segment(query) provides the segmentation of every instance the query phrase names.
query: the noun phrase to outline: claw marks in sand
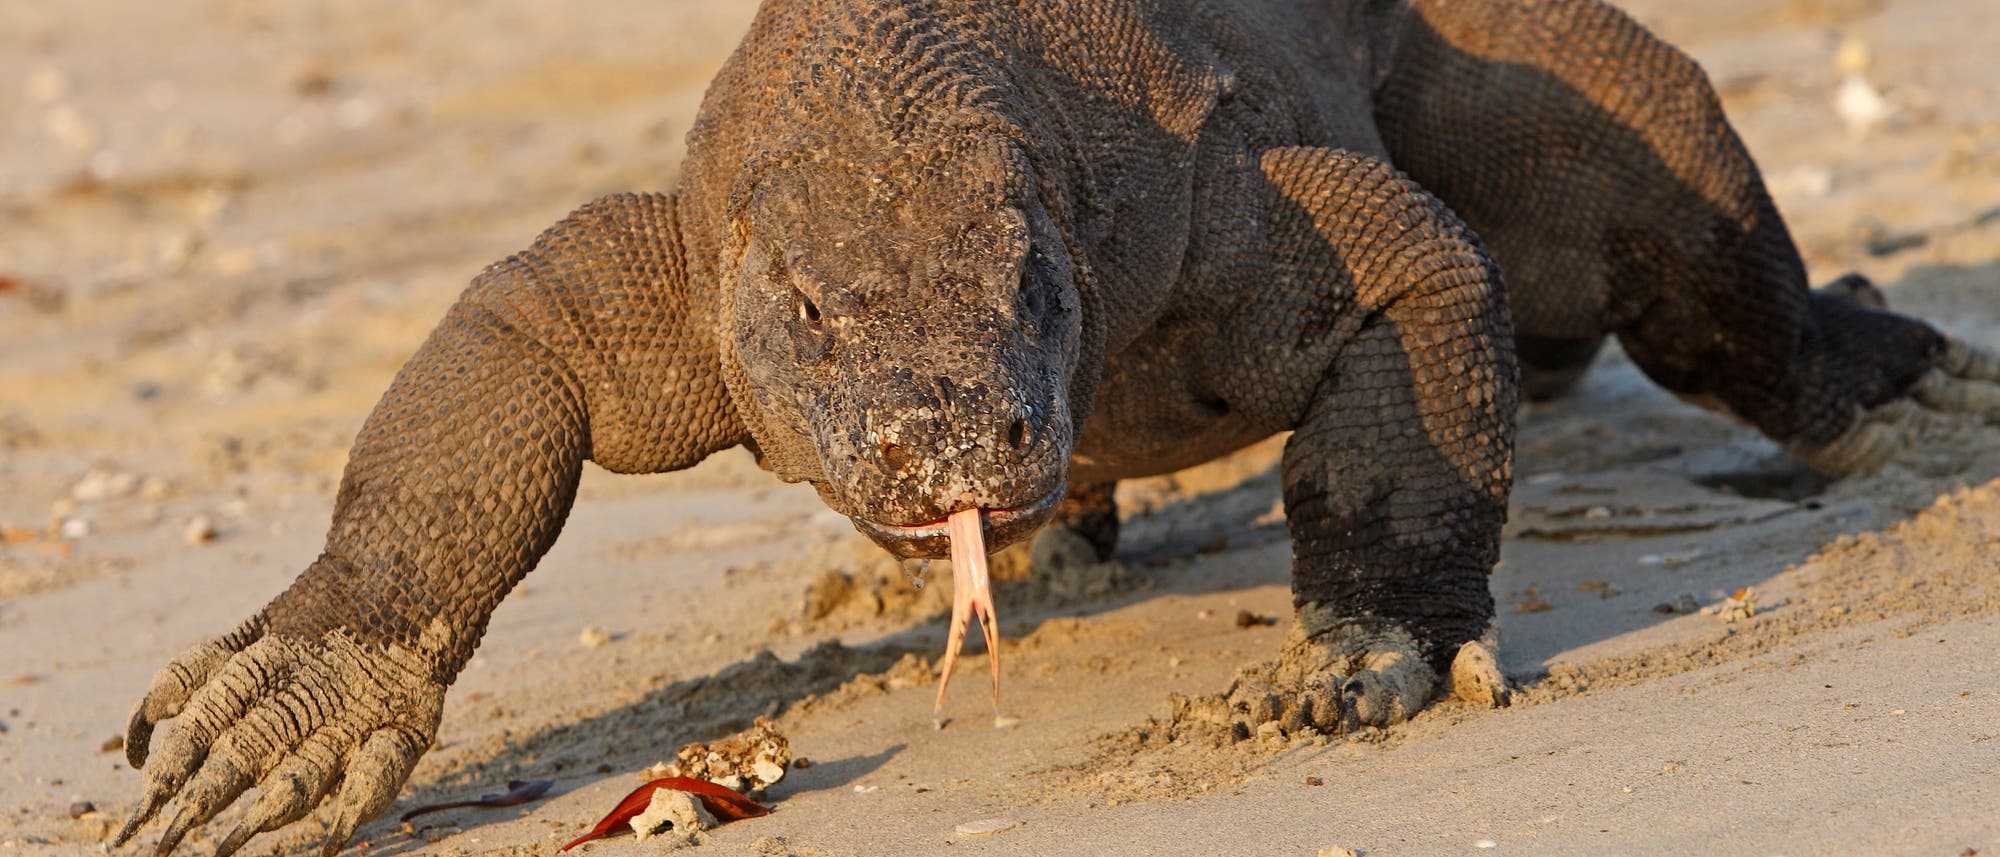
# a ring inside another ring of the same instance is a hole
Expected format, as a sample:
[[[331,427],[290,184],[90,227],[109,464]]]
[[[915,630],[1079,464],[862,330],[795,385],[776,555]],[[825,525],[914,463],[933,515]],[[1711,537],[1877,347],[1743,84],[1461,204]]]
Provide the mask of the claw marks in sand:
[[[1000,673],[997,620],[995,616],[987,554],[984,545],[980,509],[969,508],[953,513],[948,520],[952,555],[954,596],[946,649],[942,663],[940,682],[934,706],[934,716],[939,729],[945,724],[942,705],[967,630],[974,617],[979,618],[989,655],[992,678],[992,701],[997,723],[999,716]]]

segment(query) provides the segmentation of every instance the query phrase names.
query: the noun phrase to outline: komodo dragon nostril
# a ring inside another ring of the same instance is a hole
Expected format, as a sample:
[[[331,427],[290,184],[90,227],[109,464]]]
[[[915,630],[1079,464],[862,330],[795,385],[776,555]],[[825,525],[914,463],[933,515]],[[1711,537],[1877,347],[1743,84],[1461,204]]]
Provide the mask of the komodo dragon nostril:
[[[1024,420],[1017,418],[1009,424],[1006,434],[1007,443],[1017,451],[1025,449],[1028,438],[1028,429]]]
[[[910,457],[903,447],[895,443],[883,443],[880,448],[883,463],[889,470],[899,472],[905,470],[910,463]]]

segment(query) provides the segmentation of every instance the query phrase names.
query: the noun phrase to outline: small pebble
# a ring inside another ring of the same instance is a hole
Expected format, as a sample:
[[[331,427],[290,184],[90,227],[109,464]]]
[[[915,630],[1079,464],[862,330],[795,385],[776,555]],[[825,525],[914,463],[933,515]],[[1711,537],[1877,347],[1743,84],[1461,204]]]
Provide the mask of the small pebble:
[[[98,502],[125,497],[137,492],[141,481],[137,475],[128,473],[110,473],[94,469],[88,473],[71,488],[71,497],[80,502]]]
[[[125,745],[124,737],[120,735],[115,735],[105,740],[100,746],[99,751],[104,753],[117,752],[123,750]]]
[[[1305,777],[1305,784],[1310,787],[1318,787],[1323,785],[1323,780],[1317,777],[1311,776]]]
[[[1484,849],[1490,849],[1497,848],[1497,842],[1489,839],[1482,839],[1473,843],[1475,848]]]
[[[1337,846],[1330,846],[1319,850],[1318,857],[1362,857],[1363,852],[1348,848]]]
[[[188,521],[184,527],[182,533],[184,540],[191,545],[202,545],[213,541],[218,537],[218,533],[212,520],[206,516],[196,516]]]
[[[593,626],[584,628],[579,637],[580,644],[587,648],[597,648],[608,644],[612,641],[612,637],[607,631]]]
[[[80,539],[89,535],[94,528],[88,519],[80,518],[70,518],[63,521],[59,528],[59,532],[62,538],[72,540]]]
[[[73,819],[80,818],[88,814],[95,813],[97,809],[93,803],[89,801],[78,801],[71,803],[68,809],[69,817]]]
[[[796,769],[803,770],[812,767],[813,763],[811,759],[802,756],[794,759],[793,766]]]
[[[959,823],[954,830],[955,834],[962,837],[980,837],[993,835],[1011,829],[1020,825],[1019,821],[1001,818],[989,818]]]

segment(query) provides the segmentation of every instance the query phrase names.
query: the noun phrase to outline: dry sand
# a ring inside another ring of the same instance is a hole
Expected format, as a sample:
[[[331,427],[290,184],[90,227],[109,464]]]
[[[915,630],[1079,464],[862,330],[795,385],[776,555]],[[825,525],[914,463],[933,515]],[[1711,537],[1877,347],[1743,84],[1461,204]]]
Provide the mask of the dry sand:
[[[777,814],[715,830],[696,854],[1296,854],[1337,846],[1372,854],[2000,854],[2000,436],[1960,429],[1880,475],[1829,483],[1801,472],[1767,441],[1661,393],[1611,353],[1571,398],[1525,411],[1511,537],[1493,581],[1519,701],[1503,711],[1439,705],[1405,726],[1325,744],[1218,743],[1190,699],[1222,691],[1237,668],[1273,653],[1280,627],[1237,627],[1238,611],[1283,616],[1287,560],[1270,443],[1200,470],[1123,487],[1129,533],[1117,564],[1001,584],[1009,729],[990,728],[980,681],[960,684],[943,732],[930,724],[931,663],[942,642],[942,585],[916,590],[802,487],[778,485],[738,452],[665,478],[589,474],[563,540],[497,615],[397,809],[503,790],[507,779],[555,778],[550,798],[504,810],[465,809],[365,827],[366,854],[546,854],[593,822],[653,763],[770,713],[811,765],[772,789]],[[470,275],[593,195],[669,187],[700,89],[749,19],[750,4],[689,1],[616,4],[80,0],[0,5],[0,336],[0,806],[0,854],[85,854],[141,786],[106,744],[165,659],[261,606],[316,554],[347,445],[373,400]],[[1972,340],[2000,347],[2000,6],[1986,0],[1632,0],[1627,7],[1706,64],[1771,182],[1819,281],[1856,268],[1884,283],[1893,302]],[[1832,107],[1849,71],[1884,98],[1880,122],[1853,125]],[[1745,622],[1654,609],[1681,599],[1712,605],[1751,586],[1760,611]],[[249,853],[301,853],[312,822]],[[959,824],[997,817],[1019,825],[964,839]],[[659,848],[624,838],[586,846],[606,856]]]

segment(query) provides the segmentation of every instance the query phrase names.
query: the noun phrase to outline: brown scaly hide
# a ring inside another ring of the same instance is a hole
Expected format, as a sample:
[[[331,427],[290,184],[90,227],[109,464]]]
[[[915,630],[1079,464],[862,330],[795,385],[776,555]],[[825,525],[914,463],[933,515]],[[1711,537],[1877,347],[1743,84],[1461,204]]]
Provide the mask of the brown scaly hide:
[[[749,445],[780,478],[811,481],[830,505],[893,551],[938,555],[937,521],[972,505],[987,510],[992,548],[1025,538],[1054,514],[1107,556],[1116,538],[1115,480],[1183,468],[1289,429],[1283,472],[1299,622],[1275,667],[1250,672],[1230,696],[1236,717],[1292,730],[1396,723],[1429,702],[1443,678],[1493,704],[1507,697],[1485,632],[1494,614],[1488,587],[1510,482],[1517,343],[1538,395],[1556,393],[1610,334],[1663,386],[1720,404],[1828,470],[1865,468],[1903,442],[1892,417],[1915,406],[2000,417],[2000,361],[1945,340],[1928,325],[1807,286],[1797,252],[1753,165],[1696,65],[1599,0],[770,0],[710,90],[694,129],[678,195],[615,196],[590,204],[478,278],[397,378],[355,443],[323,555],[257,616],[167,665],[134,713],[127,750],[148,783],[120,843],[178,795],[162,854],[254,785],[260,794],[219,854],[332,802],[329,854],[389,803],[435,732],[444,693],[479,641],[489,614],[556,539],[586,459],[620,472],[675,471],[729,446]]]

